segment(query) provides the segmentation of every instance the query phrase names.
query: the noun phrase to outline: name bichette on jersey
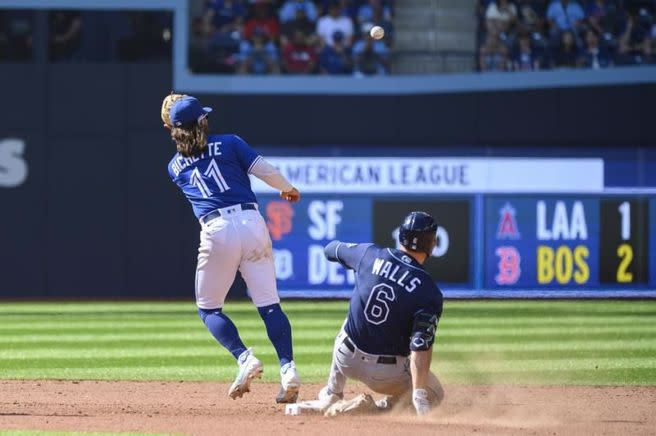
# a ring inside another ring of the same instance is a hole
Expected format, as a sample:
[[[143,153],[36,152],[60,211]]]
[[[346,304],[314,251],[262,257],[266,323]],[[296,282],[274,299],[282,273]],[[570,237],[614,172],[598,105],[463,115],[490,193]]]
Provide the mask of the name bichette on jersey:
[[[397,284],[410,293],[412,292],[422,283],[420,278],[412,275],[409,270],[405,269],[404,267],[401,273],[402,266],[382,258],[376,258],[373,263],[372,274],[382,277]]]
[[[176,177],[187,167],[198,161],[205,158],[207,152],[207,156],[210,157],[221,156],[222,154],[219,147],[223,142],[218,141],[216,142],[210,142],[207,144],[207,148],[201,155],[197,156],[188,157],[178,156],[173,160],[171,164],[171,168],[174,173]]]

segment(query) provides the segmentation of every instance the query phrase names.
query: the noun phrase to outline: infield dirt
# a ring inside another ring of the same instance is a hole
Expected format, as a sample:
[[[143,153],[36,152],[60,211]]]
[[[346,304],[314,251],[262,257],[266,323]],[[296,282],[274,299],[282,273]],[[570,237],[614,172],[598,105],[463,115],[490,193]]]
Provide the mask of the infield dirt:
[[[36,381],[0,381],[0,430],[38,430],[92,432],[131,432],[205,435],[210,434],[319,434],[331,436],[349,434],[404,435],[443,434],[453,435],[476,434],[549,434],[601,434],[634,435],[656,434],[656,387],[471,386],[457,385],[446,386],[446,401],[428,417],[418,418],[408,413],[330,418],[316,415],[284,416],[284,406],[273,403],[278,385],[255,383],[244,398],[234,401],[227,397],[227,384],[218,383],[168,382]],[[320,385],[304,385],[300,399],[312,399],[320,389]],[[366,391],[362,386],[354,385],[347,393],[347,397]]]

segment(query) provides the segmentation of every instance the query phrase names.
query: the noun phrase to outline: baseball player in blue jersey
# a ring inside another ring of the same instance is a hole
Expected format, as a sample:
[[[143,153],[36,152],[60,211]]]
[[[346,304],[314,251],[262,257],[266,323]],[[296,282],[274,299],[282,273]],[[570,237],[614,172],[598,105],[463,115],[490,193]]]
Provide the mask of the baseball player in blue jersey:
[[[276,401],[280,403],[294,402],[298,395],[300,380],[293,359],[291,324],[281,308],[277,290],[271,240],[264,220],[258,211],[257,200],[250,186],[249,174],[254,175],[281,192],[283,198],[293,203],[300,199],[300,193],[275,168],[259,155],[240,137],[232,134],[208,135],[208,115],[213,109],[203,106],[193,97],[176,94],[165,98],[162,110],[162,118],[176,144],[177,152],[168,165],[169,175],[190,202],[201,227],[198,259],[195,282],[195,292],[199,315],[213,337],[237,359],[239,369],[235,380],[228,393],[234,400],[248,392],[252,379],[261,377],[263,367],[250,348],[244,345],[234,324],[222,311],[226,296],[239,270],[244,278],[251,298],[265,324],[268,336],[276,351],[280,362],[281,389]]]
[[[418,414],[425,414],[443,399],[443,390],[436,376],[430,372],[433,345],[437,324],[442,314],[443,301],[441,292],[422,266],[436,245],[437,224],[431,216],[423,212],[412,212],[404,220],[399,233],[400,250],[379,247],[373,244],[350,244],[334,241],[325,247],[325,254],[328,259],[356,272],[356,283],[350,302],[348,316],[336,339],[328,384],[320,391],[319,400],[324,409],[343,398],[343,391],[347,378],[359,380],[375,392],[389,396],[376,403],[379,409],[389,407],[407,393],[411,393],[412,403]],[[351,406],[346,404],[342,410],[348,410]]]

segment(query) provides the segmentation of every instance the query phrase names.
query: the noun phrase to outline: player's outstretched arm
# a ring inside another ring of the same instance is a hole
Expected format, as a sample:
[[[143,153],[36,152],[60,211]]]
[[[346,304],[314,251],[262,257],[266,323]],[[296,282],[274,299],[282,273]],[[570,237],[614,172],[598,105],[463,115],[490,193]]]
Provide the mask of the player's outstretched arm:
[[[367,250],[374,244],[362,244],[346,243],[336,240],[329,243],[324,249],[324,253],[327,259],[332,262],[338,262],[347,269],[357,270],[360,262],[365,255]]]
[[[270,186],[280,191],[280,197],[292,203],[296,203],[300,200],[301,194],[276,168],[263,158],[259,157],[250,170],[250,173],[262,180]]]
[[[332,262],[339,262],[338,250],[343,243],[342,241],[334,240],[324,247],[324,254],[327,259]]]

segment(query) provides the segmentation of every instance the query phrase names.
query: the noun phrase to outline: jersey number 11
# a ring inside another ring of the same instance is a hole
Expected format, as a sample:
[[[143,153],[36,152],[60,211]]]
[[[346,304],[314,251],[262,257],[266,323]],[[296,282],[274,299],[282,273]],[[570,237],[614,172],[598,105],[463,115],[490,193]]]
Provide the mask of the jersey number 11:
[[[202,176],[197,166],[192,172],[190,178],[190,183],[198,188],[201,194],[204,198],[208,198],[212,196],[212,192],[210,189],[203,176],[213,179],[220,193],[222,193],[230,189],[222,175],[215,160],[212,159]]]

